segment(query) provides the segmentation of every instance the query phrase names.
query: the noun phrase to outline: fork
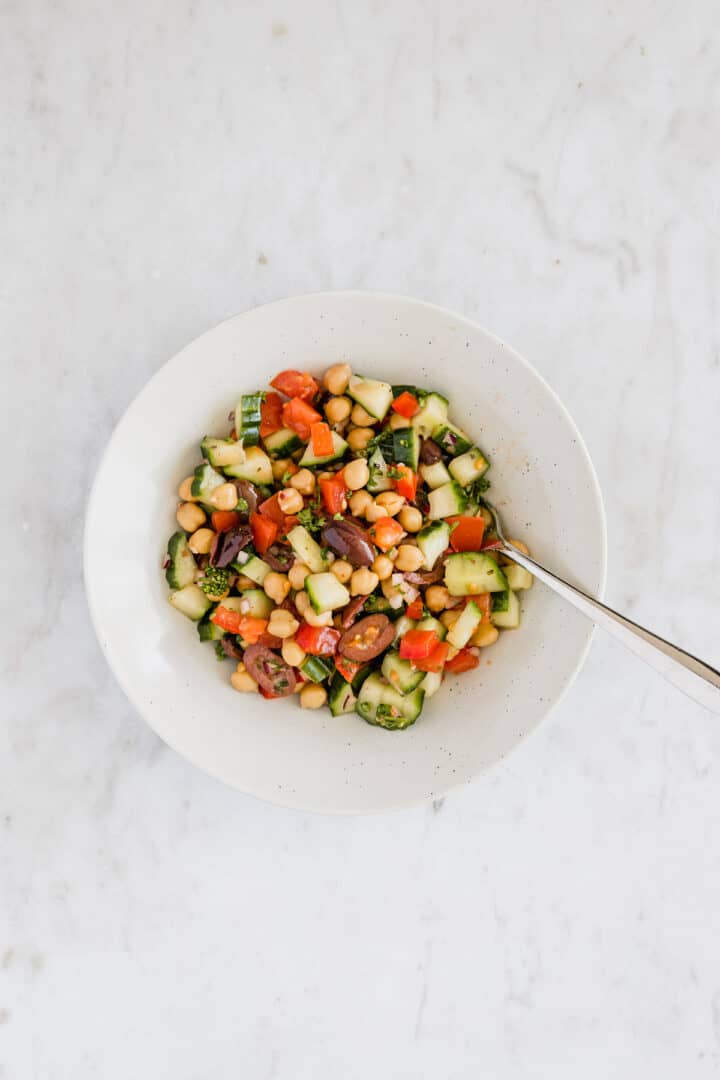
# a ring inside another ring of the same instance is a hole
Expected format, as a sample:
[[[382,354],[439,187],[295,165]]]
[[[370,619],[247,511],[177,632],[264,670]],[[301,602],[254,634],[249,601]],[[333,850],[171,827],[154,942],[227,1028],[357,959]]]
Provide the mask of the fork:
[[[484,503],[492,517],[499,542],[490,546],[530,572],[658,672],[669,682],[698,703],[715,713],[720,714],[720,672],[710,665],[631,620],[558,576],[531,557],[520,551],[505,537],[497,509],[484,498]]]

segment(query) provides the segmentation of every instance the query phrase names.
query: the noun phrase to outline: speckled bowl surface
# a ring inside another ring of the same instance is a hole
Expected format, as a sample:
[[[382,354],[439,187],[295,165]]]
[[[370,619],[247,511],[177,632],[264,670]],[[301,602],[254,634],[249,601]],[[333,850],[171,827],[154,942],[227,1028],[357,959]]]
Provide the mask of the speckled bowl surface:
[[[228,413],[240,394],[262,387],[282,367],[319,371],[342,358],[357,371],[396,383],[414,383],[438,390],[450,399],[452,418],[475,437],[491,459],[492,499],[501,511],[509,535],[523,538],[540,560],[595,595],[603,592],[606,557],[605,522],[600,490],[588,453],[567,411],[541,377],[517,353],[477,325],[446,310],[408,298],[382,294],[345,292],[300,296],[251,310],[205,333],[166,364],[137,396],[115,429],[98,471],[86,514],[85,580],[93,621],[110,666],[131,702],[162,739],[201,769],[244,792],[283,805],[328,812],[366,812],[415,804],[472,780],[511,751],[556,704],[581,667],[591,639],[592,625],[539,583],[523,595],[523,624],[483,654],[480,669],[460,677],[449,677],[413,727],[398,733],[369,726],[354,714],[334,719],[327,711],[301,711],[295,698],[274,702],[234,692],[228,683],[229,665],[217,663],[211,647],[199,645],[194,625],[169,607],[161,560],[174,523],[177,485],[198,460],[198,443],[205,433],[225,433]],[[117,506],[135,506],[136,514],[117,515]]]

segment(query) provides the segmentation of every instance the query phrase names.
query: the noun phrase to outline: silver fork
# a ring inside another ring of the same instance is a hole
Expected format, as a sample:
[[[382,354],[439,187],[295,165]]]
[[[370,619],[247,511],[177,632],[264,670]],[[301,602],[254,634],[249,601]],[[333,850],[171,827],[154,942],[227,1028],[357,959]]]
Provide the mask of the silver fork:
[[[492,515],[499,541],[495,549],[529,571],[657,671],[668,681],[694,700],[715,713],[720,713],[720,672],[706,663],[634,622],[561,578],[529,556],[520,551],[505,537],[497,509],[484,499],[484,504]]]

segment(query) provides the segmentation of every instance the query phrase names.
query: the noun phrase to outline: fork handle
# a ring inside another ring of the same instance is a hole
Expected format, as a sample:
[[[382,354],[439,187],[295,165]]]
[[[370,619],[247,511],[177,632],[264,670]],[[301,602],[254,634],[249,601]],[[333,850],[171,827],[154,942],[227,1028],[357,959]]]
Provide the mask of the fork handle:
[[[668,681],[694,700],[716,714],[720,714],[720,671],[629,619],[556,575],[506,541],[500,548],[502,553],[529,571],[657,671]]]

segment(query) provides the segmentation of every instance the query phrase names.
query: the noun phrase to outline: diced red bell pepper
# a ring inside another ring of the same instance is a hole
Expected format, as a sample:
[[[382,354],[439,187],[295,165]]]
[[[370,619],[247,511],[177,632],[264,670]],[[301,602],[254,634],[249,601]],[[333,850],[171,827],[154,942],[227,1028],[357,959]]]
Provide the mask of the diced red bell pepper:
[[[462,649],[451,659],[446,661],[444,671],[458,674],[478,667],[479,661],[478,657],[468,649]]]
[[[279,535],[284,537],[292,528],[298,524],[300,520],[297,515],[286,515],[283,524],[280,528]]]
[[[400,658],[409,660],[424,659],[431,655],[439,643],[438,635],[432,630],[423,630],[411,629],[404,634],[400,641]]]
[[[419,597],[407,606],[405,613],[406,617],[415,620],[421,619],[423,614],[423,600]]]
[[[313,423],[321,421],[321,416],[313,407],[300,397],[294,397],[283,405],[282,415],[283,425],[295,431],[304,441],[309,440]]]
[[[406,418],[410,418],[418,412],[420,407],[417,399],[408,391],[403,391],[392,403],[392,409],[400,415]]]
[[[283,403],[280,395],[269,391],[265,396],[261,406],[261,423],[259,431],[261,437],[264,438],[279,430],[282,426],[282,409]]]
[[[347,682],[351,682],[357,673],[364,665],[362,661],[352,661],[341,655],[338,655],[335,660],[335,666],[337,670]]]
[[[398,493],[404,497],[409,502],[413,502],[416,496],[417,482],[417,474],[412,471],[407,465],[400,464],[394,467],[402,475],[394,480],[394,486]]]
[[[317,457],[326,457],[333,454],[334,447],[334,443],[331,430],[328,424],[323,421],[317,421],[311,425],[311,441],[313,454]]]
[[[318,480],[324,505],[329,514],[334,514],[343,511],[347,506],[345,483],[341,473],[329,478]]]
[[[283,394],[290,398],[296,398],[308,401],[312,400],[319,391],[319,383],[308,373],[292,369],[288,369],[281,372],[272,379],[270,385]]]
[[[305,652],[314,655],[334,655],[341,636],[340,631],[332,627],[313,627],[306,623],[302,623],[295,635],[295,641]]]
[[[481,517],[471,517],[456,515],[445,519],[451,527],[450,540],[450,545],[455,552],[477,551],[481,550],[485,528],[485,520]]]
[[[211,515],[212,526],[215,532],[222,533],[226,532],[235,527],[240,522],[240,515],[234,511],[214,511]]]
[[[240,612],[226,608],[220,603],[211,616],[211,620],[227,632],[240,635],[251,644],[257,643],[258,640],[265,631],[269,621],[245,615]]]
[[[263,514],[253,512],[250,516],[250,521],[253,537],[253,542],[257,552],[261,555],[265,554],[277,537],[279,527],[277,523],[269,517]]]
[[[276,493],[261,503],[258,508],[260,514],[269,518],[273,521],[280,527],[284,526],[285,516],[279,504],[279,493]]]
[[[375,544],[383,551],[387,551],[394,547],[405,534],[405,533],[398,521],[391,517],[387,516],[379,519],[371,528],[370,534],[373,539]]]
[[[448,643],[442,640],[427,658],[420,658],[412,661],[413,667],[425,672],[431,672],[435,673],[443,671],[449,649]]]

